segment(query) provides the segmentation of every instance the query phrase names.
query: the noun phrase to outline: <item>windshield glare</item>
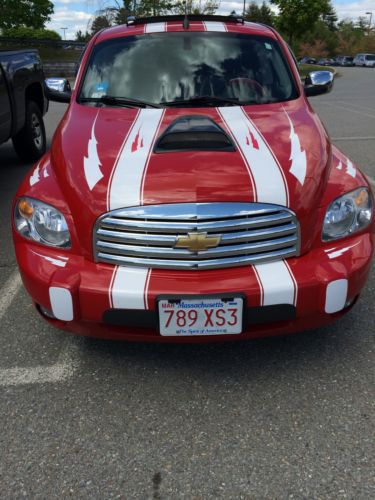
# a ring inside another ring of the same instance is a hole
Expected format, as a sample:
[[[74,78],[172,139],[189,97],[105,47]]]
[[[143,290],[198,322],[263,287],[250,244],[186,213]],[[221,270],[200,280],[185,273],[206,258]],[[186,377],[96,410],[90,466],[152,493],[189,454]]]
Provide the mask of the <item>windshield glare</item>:
[[[234,100],[243,103],[266,103],[290,100],[296,98],[298,94],[288,66],[277,43],[271,39],[263,37],[223,33],[178,32],[124,37],[103,42],[95,47],[90,58],[78,100],[82,98],[99,98],[105,95],[147,101],[155,104],[192,99],[202,96]]]

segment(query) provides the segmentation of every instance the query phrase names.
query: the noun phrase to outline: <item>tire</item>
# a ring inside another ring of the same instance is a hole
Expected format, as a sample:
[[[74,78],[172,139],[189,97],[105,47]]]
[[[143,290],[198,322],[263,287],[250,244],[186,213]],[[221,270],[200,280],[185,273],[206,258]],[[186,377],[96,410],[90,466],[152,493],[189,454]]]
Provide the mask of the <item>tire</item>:
[[[13,145],[16,152],[20,159],[29,162],[37,161],[46,151],[46,134],[42,115],[40,110],[36,103],[32,101],[26,101],[25,118],[25,123],[23,128],[12,138]]]

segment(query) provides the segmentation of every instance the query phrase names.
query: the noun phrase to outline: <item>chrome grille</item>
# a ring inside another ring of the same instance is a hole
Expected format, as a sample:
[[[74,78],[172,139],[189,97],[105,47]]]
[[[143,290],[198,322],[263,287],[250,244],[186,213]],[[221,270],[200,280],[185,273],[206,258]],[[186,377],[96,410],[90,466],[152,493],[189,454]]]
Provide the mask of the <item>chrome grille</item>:
[[[181,204],[150,205],[116,210],[108,213],[99,218],[94,229],[94,253],[96,261],[120,265],[156,268],[181,269],[191,270],[221,268],[263,263],[283,259],[298,255],[300,246],[299,225],[296,217],[291,210],[276,205],[256,203],[189,203]],[[188,236],[189,232],[194,237],[199,233],[207,234],[202,238],[220,237],[219,244],[213,248],[192,251],[187,248],[174,248],[178,241]]]

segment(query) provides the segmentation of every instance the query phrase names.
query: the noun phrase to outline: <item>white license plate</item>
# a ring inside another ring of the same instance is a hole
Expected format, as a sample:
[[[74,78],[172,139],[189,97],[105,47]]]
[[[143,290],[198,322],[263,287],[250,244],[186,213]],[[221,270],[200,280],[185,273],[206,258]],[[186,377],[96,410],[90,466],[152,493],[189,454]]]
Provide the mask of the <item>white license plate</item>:
[[[159,311],[160,333],[163,336],[197,336],[237,334],[241,333],[242,329],[243,303],[243,298],[239,297],[234,297],[227,299],[216,298],[172,299],[159,299],[158,304]]]

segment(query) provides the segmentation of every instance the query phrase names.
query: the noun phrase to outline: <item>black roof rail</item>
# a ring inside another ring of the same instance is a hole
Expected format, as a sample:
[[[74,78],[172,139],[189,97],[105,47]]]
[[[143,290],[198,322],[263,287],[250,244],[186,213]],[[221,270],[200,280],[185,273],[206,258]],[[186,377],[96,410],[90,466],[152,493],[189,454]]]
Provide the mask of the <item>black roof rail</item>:
[[[142,17],[137,18],[135,17],[128,18],[127,25],[136,25],[148,23],[169,22],[183,22],[186,17],[183,13],[180,15],[166,15],[162,16]],[[187,14],[188,21],[208,21],[232,23],[239,23],[244,24],[244,20],[242,16],[235,15],[225,16],[215,15],[193,14]]]

